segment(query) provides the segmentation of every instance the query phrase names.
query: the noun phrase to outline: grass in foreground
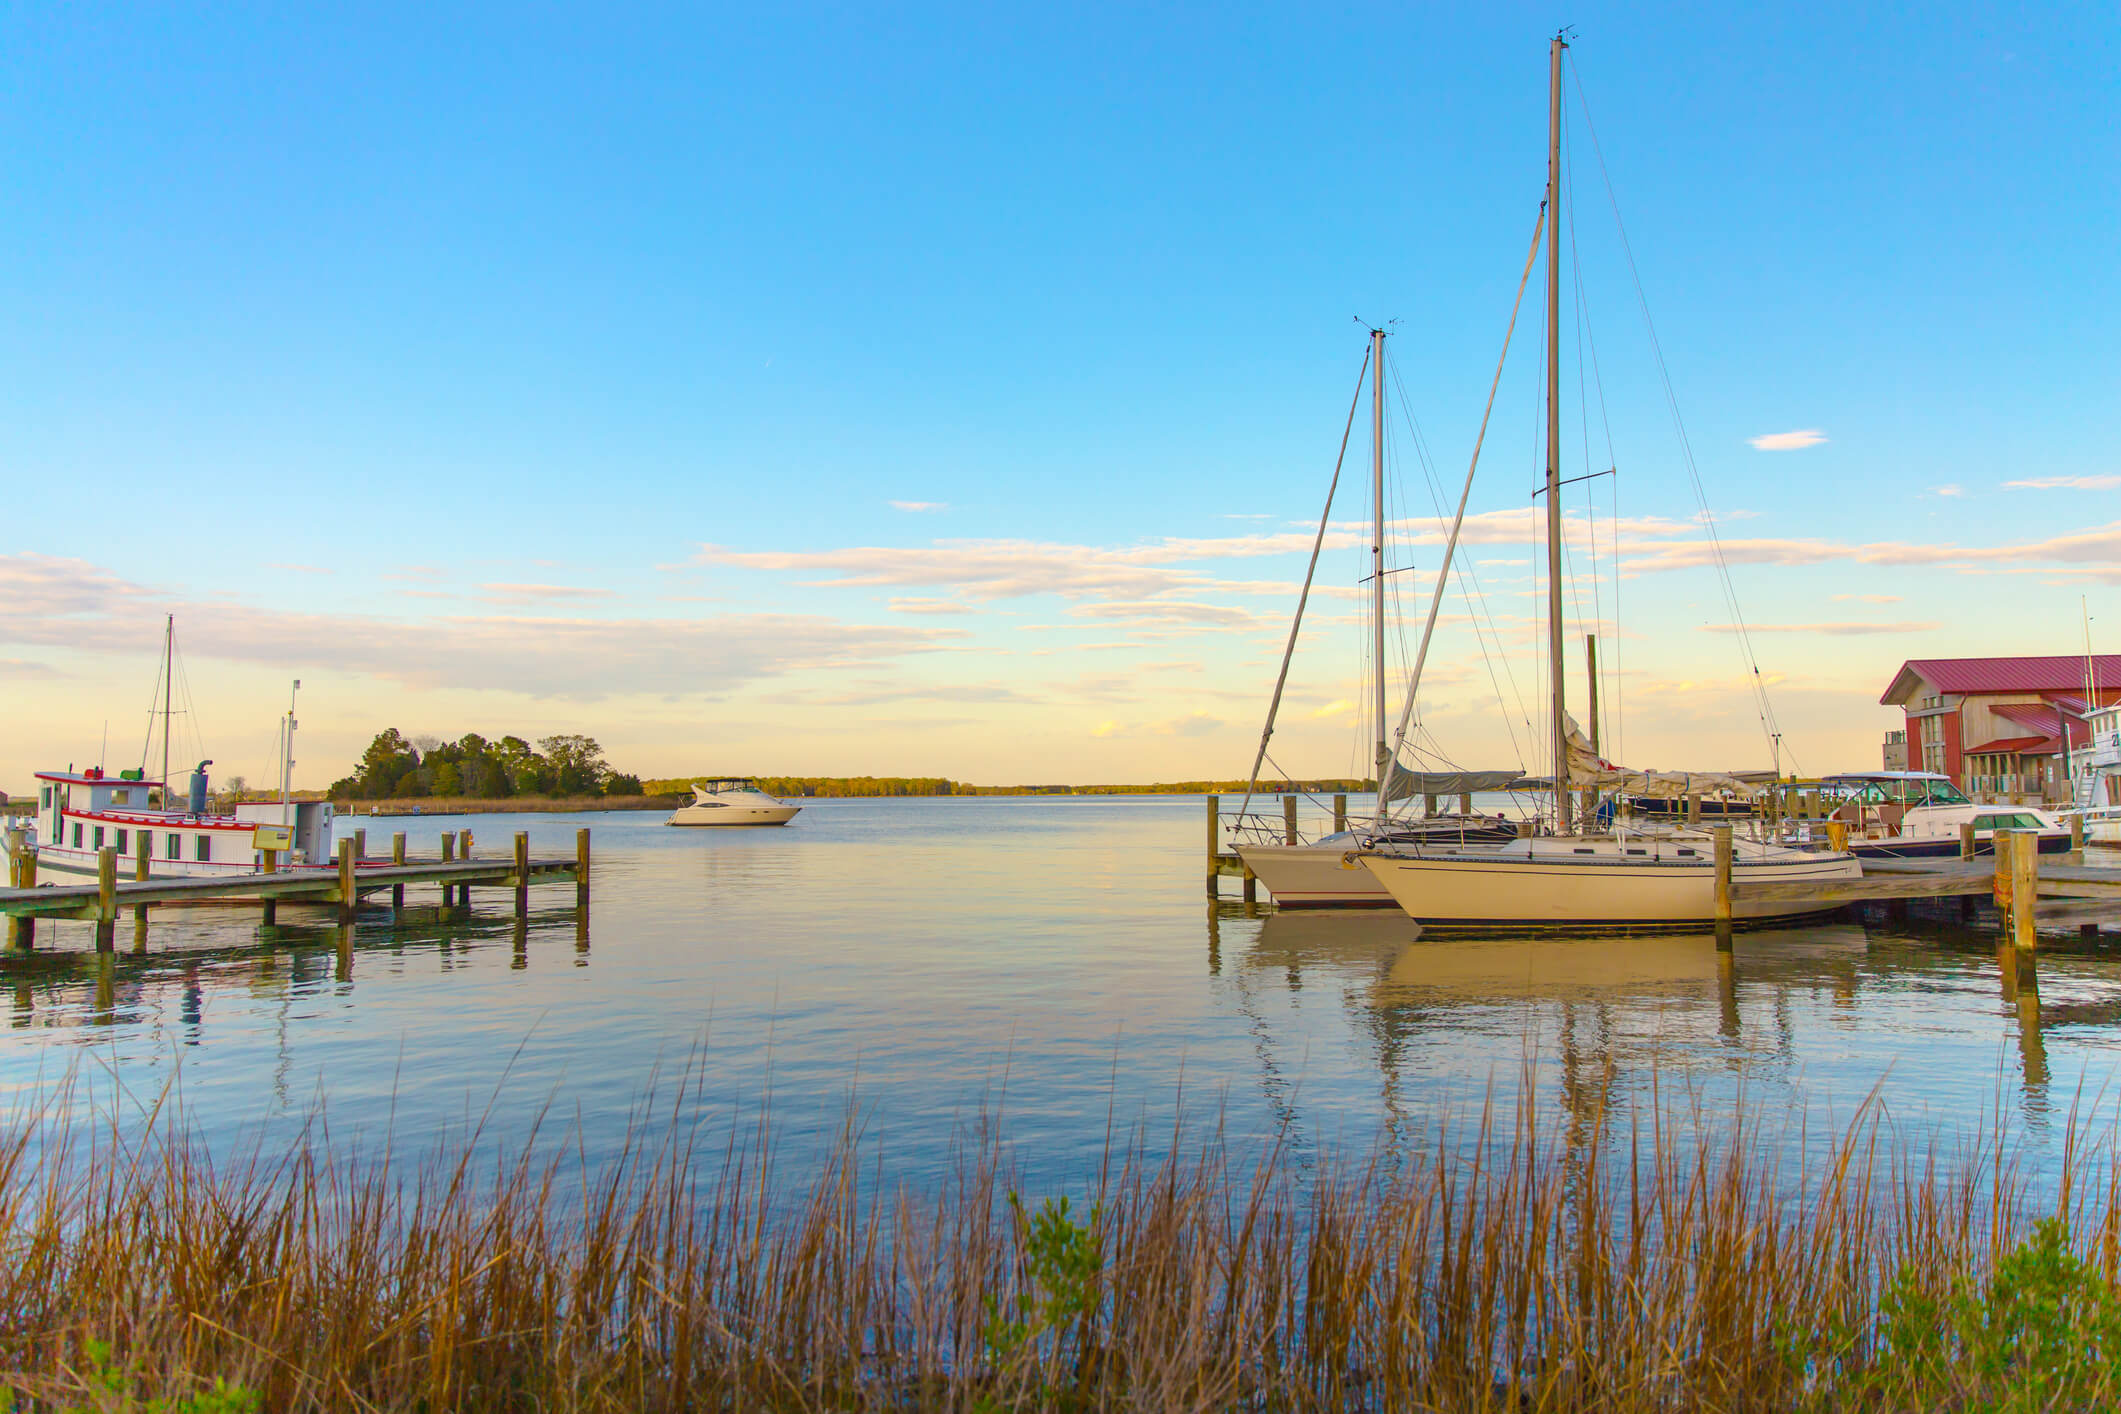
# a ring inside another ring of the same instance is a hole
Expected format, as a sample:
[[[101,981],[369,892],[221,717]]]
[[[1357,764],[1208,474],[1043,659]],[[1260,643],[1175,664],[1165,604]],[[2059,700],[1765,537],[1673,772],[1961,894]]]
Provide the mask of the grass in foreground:
[[[17,1409],[236,1410],[1119,1409],[2071,1409],[2115,1406],[2121,1194],[2111,1145],[2068,1144],[2057,1199],[2036,1215],[1998,1136],[1941,1159],[1894,1157],[1883,1120],[1867,1109],[1815,1171],[1787,1172],[1744,1117],[1558,1143],[1528,1118],[1438,1138],[1427,1160],[1328,1163],[1301,1176],[1280,1151],[1234,1156],[1218,1143],[1164,1160],[1130,1144],[1074,1199],[1015,1194],[992,1141],[968,1141],[953,1181],[926,1194],[863,1181],[863,1142],[850,1130],[828,1158],[798,1176],[776,1167],[761,1135],[711,1144],[683,1103],[668,1116],[639,1113],[624,1153],[602,1166],[532,1140],[500,1163],[470,1145],[407,1170],[311,1141],[234,1163],[212,1161],[165,1117],[127,1138],[34,1114],[13,1122],[0,1149],[0,1377]]]

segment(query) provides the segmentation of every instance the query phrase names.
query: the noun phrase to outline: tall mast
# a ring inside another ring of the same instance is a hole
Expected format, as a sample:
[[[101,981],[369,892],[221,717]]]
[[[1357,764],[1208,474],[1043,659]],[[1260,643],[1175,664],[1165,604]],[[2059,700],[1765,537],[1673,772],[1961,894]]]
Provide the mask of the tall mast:
[[[1550,101],[1547,190],[1547,294],[1546,497],[1549,647],[1551,695],[1551,744],[1558,831],[1569,831],[1571,812],[1567,784],[1566,697],[1564,673],[1562,516],[1559,502],[1560,438],[1558,411],[1559,373],[1558,338],[1559,288],[1558,250],[1562,58],[1566,43],[1558,33],[1550,44]]]
[[[1378,793],[1376,816],[1381,822],[1388,806],[1384,796],[1391,748],[1387,740],[1385,672],[1385,589],[1383,547],[1385,528],[1384,476],[1383,329],[1371,330],[1373,378],[1373,522],[1372,571],[1375,752],[1374,761]]]
[[[171,710],[172,706],[173,630],[174,617],[172,612],[166,618],[164,683],[165,687],[163,760],[161,773],[163,808],[169,808],[169,775]]]

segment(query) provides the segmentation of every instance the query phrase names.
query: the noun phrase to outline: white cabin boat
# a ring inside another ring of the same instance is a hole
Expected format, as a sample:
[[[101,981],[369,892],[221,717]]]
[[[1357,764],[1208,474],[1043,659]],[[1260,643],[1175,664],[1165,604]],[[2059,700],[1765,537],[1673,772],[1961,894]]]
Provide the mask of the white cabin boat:
[[[97,877],[99,852],[107,847],[118,852],[120,878],[131,879],[140,853],[146,852],[151,879],[229,877],[257,872],[263,864],[254,840],[258,826],[288,825],[293,833],[291,867],[323,866],[330,857],[333,813],[330,801],[248,802],[229,812],[214,812],[208,807],[205,763],[193,772],[187,797],[164,802],[163,783],[136,769],[109,776],[99,768],[38,772],[38,867],[41,880]]]
[[[762,791],[752,778],[721,778],[693,783],[694,800],[671,815],[665,824],[687,826],[763,826],[786,825],[802,808],[784,803]]]

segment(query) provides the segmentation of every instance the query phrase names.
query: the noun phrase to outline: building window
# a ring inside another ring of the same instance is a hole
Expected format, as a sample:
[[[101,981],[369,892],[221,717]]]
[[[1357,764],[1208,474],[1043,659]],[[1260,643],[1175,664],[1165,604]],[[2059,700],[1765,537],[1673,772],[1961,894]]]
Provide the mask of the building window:
[[[115,845],[117,852],[121,855],[127,854],[129,847],[129,832],[123,828],[116,831]]]
[[[181,859],[181,837],[175,833],[168,833],[166,837],[165,857],[174,860]]]
[[[196,837],[196,859],[200,862],[209,862],[211,857],[211,836],[202,833]]]

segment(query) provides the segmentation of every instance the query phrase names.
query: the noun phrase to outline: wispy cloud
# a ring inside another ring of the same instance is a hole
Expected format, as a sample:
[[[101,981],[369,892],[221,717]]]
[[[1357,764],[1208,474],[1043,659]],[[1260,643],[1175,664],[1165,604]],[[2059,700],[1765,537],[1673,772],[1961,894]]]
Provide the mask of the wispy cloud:
[[[525,583],[488,583],[480,586],[480,600],[500,606],[512,606],[538,603],[583,602],[614,597],[614,591],[605,588]]]
[[[2004,483],[2006,489],[2068,489],[2101,490],[2121,488],[2121,475],[2104,474],[2084,476],[2062,476],[2014,480]]]
[[[1942,626],[1936,622],[1905,622],[1883,623],[1861,622],[1823,622],[1794,624],[1747,624],[1744,630],[1749,633],[1819,634],[1834,636],[1861,636],[1903,634],[1933,631]],[[1740,631],[1736,625],[1705,625],[1705,631],[1720,633],[1734,633]]]
[[[176,612],[187,651],[198,657],[290,667],[316,662],[420,688],[492,689],[542,697],[594,699],[630,692],[722,697],[750,682],[804,670],[871,665],[949,647],[964,636],[960,630],[846,623],[817,615],[737,614],[688,619],[452,615],[410,622],[363,615],[298,612],[217,600],[210,607],[146,589],[87,561],[30,554],[0,554],[0,643],[124,653],[151,652],[163,612]]]
[[[1954,483],[1950,483],[1927,488],[1927,495],[1944,498],[1956,498],[1963,497],[1965,493],[1962,487]]]
[[[892,500],[888,504],[899,511],[911,513],[932,513],[948,510],[948,503],[906,500]]]
[[[269,562],[265,568],[282,571],[316,575],[328,575],[336,572],[330,568],[296,563]]]
[[[956,600],[925,598],[892,597],[888,602],[888,607],[895,612],[920,615],[945,615],[972,613],[971,606]]]
[[[1803,449],[1826,442],[1828,438],[1818,429],[1802,429],[1757,436],[1747,439],[1754,448],[1765,451],[1786,451]]]
[[[1904,596],[1884,594],[1867,594],[1842,593],[1831,596],[1834,602],[1857,602],[1882,605],[1902,602]]]

